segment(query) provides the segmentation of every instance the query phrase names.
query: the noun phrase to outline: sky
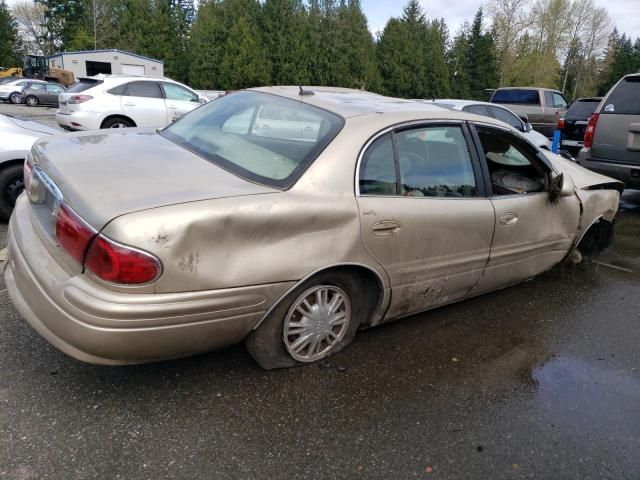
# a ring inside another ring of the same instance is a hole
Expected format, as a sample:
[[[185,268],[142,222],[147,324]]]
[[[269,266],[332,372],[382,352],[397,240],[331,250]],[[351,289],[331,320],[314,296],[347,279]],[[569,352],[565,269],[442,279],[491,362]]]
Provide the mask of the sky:
[[[452,35],[467,20],[470,24],[475,14],[480,6],[487,5],[488,1],[476,0],[421,0],[422,6],[426,13],[428,18],[444,18]],[[610,16],[620,32],[626,33],[634,39],[640,36],[640,0],[594,0],[597,6],[605,7],[608,11]],[[381,31],[389,18],[393,16],[397,17],[401,15],[403,7],[407,0],[361,0],[361,4],[368,19],[371,32]]]

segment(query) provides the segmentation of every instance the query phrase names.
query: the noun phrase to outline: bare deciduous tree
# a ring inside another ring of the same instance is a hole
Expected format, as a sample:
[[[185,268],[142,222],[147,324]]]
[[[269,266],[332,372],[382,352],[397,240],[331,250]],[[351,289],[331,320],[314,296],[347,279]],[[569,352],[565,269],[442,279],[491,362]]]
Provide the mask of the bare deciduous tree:
[[[35,3],[30,0],[18,0],[13,5],[12,10],[12,14],[18,25],[19,32],[22,36],[24,44],[24,53],[29,54],[43,54],[47,55],[53,53],[51,43],[47,38],[47,30],[45,26],[45,14],[46,8],[44,5]]]

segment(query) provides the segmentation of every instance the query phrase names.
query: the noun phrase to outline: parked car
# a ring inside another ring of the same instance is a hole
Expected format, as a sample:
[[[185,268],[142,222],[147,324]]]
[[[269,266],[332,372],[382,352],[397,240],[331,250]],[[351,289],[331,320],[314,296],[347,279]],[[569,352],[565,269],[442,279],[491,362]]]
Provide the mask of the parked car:
[[[580,98],[573,102],[564,116],[559,119],[557,127],[560,133],[560,149],[567,152],[575,158],[583,145],[584,135],[589,118],[595,110],[603,97],[590,97],[588,98]]]
[[[0,114],[0,162],[0,220],[7,221],[12,213],[16,200],[24,189],[23,172],[23,164],[34,142],[40,138],[49,136],[60,132],[36,122],[23,120],[6,115]]]
[[[145,127],[162,128],[201,104],[208,102],[206,98],[200,96],[187,86],[166,78],[119,75],[101,75],[99,76],[82,78],[59,96],[60,107],[56,114],[56,120],[61,127],[70,130],[94,130],[104,128]]]
[[[0,85],[5,84],[11,82],[15,80],[22,80],[22,77],[10,76],[6,77],[0,78]]]
[[[21,94],[23,89],[28,85],[32,83],[39,83],[43,84],[46,83],[45,81],[32,79],[17,79],[0,85],[0,100],[7,102],[7,101],[14,104],[18,104],[21,103]]]
[[[466,100],[444,99],[438,99],[433,101],[437,105],[455,110],[463,111],[496,119],[508,124],[517,130],[529,141],[538,147],[543,149],[550,150],[551,146],[549,139],[533,129],[530,123],[525,122],[509,109],[503,106],[485,102]]]
[[[505,105],[524,120],[531,123],[534,129],[549,138],[553,137],[559,118],[563,116],[566,112],[568,107],[568,102],[564,96],[560,91],[543,88],[504,87],[496,89],[491,98],[491,103]]]
[[[579,153],[578,160],[579,164],[594,171],[604,173],[624,182],[629,189],[640,189],[640,74],[632,74],[624,77],[608,92],[589,119],[584,138],[584,147]]]
[[[21,96],[21,102],[28,106],[33,107],[40,105],[53,105],[58,106],[58,96],[65,91],[64,87],[56,83],[50,82],[45,84],[41,83],[30,82],[22,91]]]
[[[37,142],[25,164],[28,195],[20,196],[10,225],[5,283],[12,300],[27,321],[56,347],[83,362],[122,364],[181,357],[245,340],[250,353],[266,369],[314,362],[334,354],[351,342],[360,327],[376,325],[510,285],[537,275],[565,259],[596,254],[610,241],[622,184],[532,145],[505,123],[414,101],[394,99],[355,90],[324,88],[264,87],[227,95],[196,110],[161,131],[140,129],[82,132]],[[284,130],[257,136],[251,128],[258,110],[295,112],[303,125],[315,122],[314,140],[294,138]],[[238,118],[247,126],[238,134]]]

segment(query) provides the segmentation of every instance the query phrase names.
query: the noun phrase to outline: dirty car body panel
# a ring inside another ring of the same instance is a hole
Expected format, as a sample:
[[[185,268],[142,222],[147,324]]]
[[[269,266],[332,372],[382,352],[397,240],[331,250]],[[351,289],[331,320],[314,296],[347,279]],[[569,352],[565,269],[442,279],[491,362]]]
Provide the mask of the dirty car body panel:
[[[323,278],[316,295],[334,295],[330,310],[347,296],[342,317],[367,311],[357,326],[375,325],[520,281],[544,271],[571,253],[582,233],[598,219],[613,222],[620,193],[614,181],[528,145],[522,155],[517,133],[498,121],[418,103],[338,88],[313,88],[301,96],[298,87],[271,87],[236,93],[194,111],[160,133],[147,130],[78,133],[37,143],[27,165],[34,172],[29,193],[20,198],[10,223],[8,259],[4,274],[11,299],[28,322],[57,348],[82,361],[106,364],[128,364],[185,356],[233,344],[264,330],[303,289],[302,299],[283,314],[290,320],[296,305],[304,305],[314,278]],[[304,126],[314,122],[311,133],[264,134],[252,138],[252,123],[263,104],[297,111]],[[155,265],[156,273],[141,283],[110,280],[112,272],[96,267],[110,261],[109,255],[126,255],[119,265],[125,273],[129,261]],[[560,174],[573,179],[561,194],[552,194]],[[535,192],[518,191],[520,183],[534,186]],[[70,242],[87,235],[80,250]],[[350,295],[359,282],[369,290]],[[515,186],[501,185],[503,178],[515,178]],[[352,284],[344,280],[346,275],[363,277]]]

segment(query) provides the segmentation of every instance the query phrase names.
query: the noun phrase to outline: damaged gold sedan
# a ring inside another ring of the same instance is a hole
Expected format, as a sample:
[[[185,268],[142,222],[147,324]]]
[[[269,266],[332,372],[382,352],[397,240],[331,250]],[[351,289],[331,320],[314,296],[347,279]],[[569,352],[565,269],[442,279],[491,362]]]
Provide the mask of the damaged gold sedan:
[[[266,369],[316,362],[349,345],[359,328],[375,325],[511,285],[544,272],[565,259],[598,254],[611,240],[622,184],[531,145],[511,127],[491,119],[414,102],[345,89],[272,87],[234,93],[197,109],[161,132],[137,129],[78,133],[44,139],[35,145],[25,164],[26,193],[19,200],[10,223],[5,279],[12,300],[25,319],[55,347],[82,361],[103,364],[126,364],[174,358],[208,351],[245,340],[250,354]]]

